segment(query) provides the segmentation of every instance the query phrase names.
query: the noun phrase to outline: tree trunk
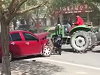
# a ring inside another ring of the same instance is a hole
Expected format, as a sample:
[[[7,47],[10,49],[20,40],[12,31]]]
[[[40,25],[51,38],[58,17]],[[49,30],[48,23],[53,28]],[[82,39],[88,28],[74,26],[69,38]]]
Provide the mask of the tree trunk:
[[[1,37],[2,51],[2,71],[1,75],[11,75],[10,65],[9,54],[9,23],[5,21],[7,20],[3,19],[2,18],[1,25]]]

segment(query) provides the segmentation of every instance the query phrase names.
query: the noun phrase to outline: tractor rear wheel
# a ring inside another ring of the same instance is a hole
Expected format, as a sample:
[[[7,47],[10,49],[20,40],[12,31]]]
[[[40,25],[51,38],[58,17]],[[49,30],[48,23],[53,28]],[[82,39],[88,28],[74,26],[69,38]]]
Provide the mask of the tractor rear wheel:
[[[91,37],[89,47],[88,45],[88,50],[92,50],[96,44],[97,40],[96,34],[93,32],[89,32],[89,36]]]
[[[71,45],[74,50],[76,50],[76,52],[86,52],[87,49],[90,43],[90,37],[88,33],[89,32],[83,31],[77,31],[73,33],[71,37],[71,41],[70,39],[71,43]]]

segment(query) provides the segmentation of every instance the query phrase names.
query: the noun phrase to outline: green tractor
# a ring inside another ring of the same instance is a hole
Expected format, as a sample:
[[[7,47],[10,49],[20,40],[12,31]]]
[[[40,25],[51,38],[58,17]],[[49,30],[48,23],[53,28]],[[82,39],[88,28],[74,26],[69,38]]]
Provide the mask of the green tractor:
[[[58,43],[62,46],[64,44],[70,44],[74,51],[79,52],[86,52],[87,50],[91,50],[96,44],[97,40],[94,29],[93,28],[93,27],[85,25],[75,26],[75,27],[68,25],[62,25],[58,24],[55,28],[56,29],[50,30],[48,28],[48,32],[50,32],[50,36],[55,47],[55,44],[57,44],[57,41],[60,40],[60,43]]]

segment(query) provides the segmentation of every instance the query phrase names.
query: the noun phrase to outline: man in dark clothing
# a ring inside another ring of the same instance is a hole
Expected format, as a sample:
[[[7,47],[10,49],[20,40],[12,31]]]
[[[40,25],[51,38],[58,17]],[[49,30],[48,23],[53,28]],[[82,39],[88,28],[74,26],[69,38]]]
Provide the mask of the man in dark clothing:
[[[59,34],[58,36],[54,38],[54,40],[55,52],[60,54],[60,56],[62,51],[61,48],[61,36]]]

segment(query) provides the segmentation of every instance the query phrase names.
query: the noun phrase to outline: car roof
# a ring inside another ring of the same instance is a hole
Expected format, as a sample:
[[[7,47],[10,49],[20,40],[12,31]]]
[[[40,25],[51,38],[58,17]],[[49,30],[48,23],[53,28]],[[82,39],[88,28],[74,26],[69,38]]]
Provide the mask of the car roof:
[[[29,31],[21,30],[14,30],[9,32],[10,34],[15,33],[19,32],[17,33],[21,33],[25,32],[30,33],[35,36],[37,37],[35,34]]]
[[[10,33],[22,32],[28,32],[30,31],[20,30],[12,30],[14,31],[10,31]]]

